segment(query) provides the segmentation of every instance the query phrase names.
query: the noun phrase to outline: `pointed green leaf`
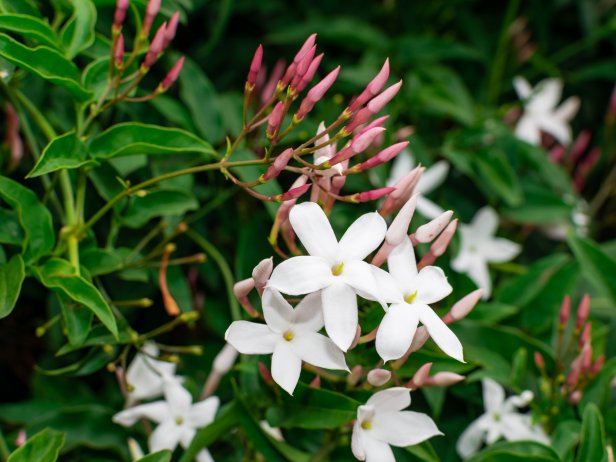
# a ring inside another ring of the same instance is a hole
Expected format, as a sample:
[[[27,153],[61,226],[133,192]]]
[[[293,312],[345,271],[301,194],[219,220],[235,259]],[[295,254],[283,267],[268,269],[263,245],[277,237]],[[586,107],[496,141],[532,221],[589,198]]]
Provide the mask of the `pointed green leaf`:
[[[55,33],[48,23],[38,18],[23,14],[0,14],[0,30],[7,30],[21,35],[27,38],[38,42],[43,45],[58,49],[59,45],[58,39]]]
[[[58,291],[78,303],[82,304],[93,312],[114,336],[117,338],[118,332],[116,321],[109,306],[96,287],[82,277],[76,274],[75,268],[68,261],[56,258],[48,260],[39,270],[38,274],[42,283],[47,287]]]
[[[606,295],[610,297],[612,303],[616,303],[616,272],[616,261],[609,256],[594,242],[588,239],[575,235],[571,234],[568,239],[569,244],[575,255],[579,261],[583,271],[582,272],[595,287]]]
[[[172,452],[168,450],[161,450],[163,451],[158,451],[154,453],[149,454],[146,456],[138,460],[138,462],[171,462]]]
[[[24,234],[16,214],[14,211],[8,210],[0,207],[0,244],[19,245],[21,244],[24,238]]]
[[[135,196],[123,216],[123,221],[126,227],[137,228],[146,224],[150,219],[160,216],[168,216],[172,215],[181,216],[187,211],[197,209],[199,204],[195,198],[190,194],[182,190],[167,189],[167,188],[149,192],[143,197]]]
[[[70,131],[52,140],[45,148],[37,163],[27,176],[28,178],[35,177],[62,169],[73,169],[85,166],[97,165],[97,162],[88,158],[86,145],[81,140],[77,138],[74,131]]]
[[[90,331],[93,312],[83,305],[75,302],[63,294],[58,293],[58,300],[66,329],[69,345],[73,347],[79,347],[84,343]]]
[[[63,87],[74,96],[77,101],[82,102],[87,100],[91,97],[91,93],[84,88],[80,82],[80,75],[77,67],[72,62],[68,60],[57,51],[47,47],[41,46],[34,48],[28,47],[4,34],[0,34],[0,56],[19,67],[40,77],[56,85]]]
[[[606,449],[606,437],[604,427],[603,419],[597,406],[593,403],[588,403],[584,409],[581,433],[581,440],[576,462],[605,462],[609,459]]]
[[[54,462],[58,460],[60,450],[64,444],[64,434],[51,429],[45,429],[35,435],[27,439],[26,443],[13,452],[9,457],[7,462]]]
[[[32,191],[18,183],[8,178],[0,176],[0,197],[14,209],[25,234],[25,238],[22,244],[24,259],[27,262],[35,261],[42,256],[49,254],[53,248],[55,241],[55,235],[52,223],[51,214],[45,206],[41,204],[36,196]]]
[[[69,58],[73,58],[81,51],[89,47],[94,42],[95,36],[95,27],[97,15],[96,8],[91,0],[70,0],[74,13],[63,28],[61,34],[62,41],[66,49],[66,54]]]
[[[502,462],[561,462],[558,456],[552,448],[534,441],[516,441],[512,442],[500,442],[488,447],[470,459],[469,462],[491,462],[495,461]],[[593,459],[587,459],[588,462]]]
[[[7,263],[0,265],[0,319],[9,315],[13,309],[21,291],[21,287],[25,277],[25,272],[24,263],[21,255],[14,255]]]

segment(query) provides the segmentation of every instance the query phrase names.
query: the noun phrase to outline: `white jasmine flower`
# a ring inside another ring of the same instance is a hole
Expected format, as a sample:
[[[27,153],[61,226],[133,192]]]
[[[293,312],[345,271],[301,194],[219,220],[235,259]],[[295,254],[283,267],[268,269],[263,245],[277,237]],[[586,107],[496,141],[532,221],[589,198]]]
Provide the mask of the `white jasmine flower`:
[[[291,209],[289,218],[293,229],[310,255],[293,257],[277,265],[271,276],[267,286],[290,295],[298,295],[320,291],[322,302],[325,328],[329,337],[345,352],[354,340],[358,324],[358,314],[356,294],[370,300],[377,300],[383,304],[386,300],[388,291],[380,288],[393,285],[390,274],[362,260],[380,245],[384,238],[387,226],[383,218],[376,212],[362,215],[348,229],[338,243],[325,213],[318,205],[312,202],[307,202],[295,206]]]
[[[165,400],[141,405],[119,412],[113,416],[113,422],[127,427],[133,425],[141,418],[146,418],[159,424],[149,437],[149,448],[151,453],[165,449],[174,450],[179,443],[184,449],[189,446],[196,433],[197,429],[204,427],[213,421],[219,405],[219,398],[211,397],[203,401],[193,404],[191,395],[177,380],[165,380],[164,387]],[[198,462],[214,462],[208,451],[204,449],[198,453],[197,458]]]
[[[518,413],[516,408],[522,408],[527,406],[533,398],[533,393],[527,390],[518,396],[511,396],[505,400],[505,390],[494,380],[487,378],[482,380],[484,405],[486,412],[472,423],[462,434],[458,440],[456,447],[457,451],[462,458],[467,458],[478,451],[483,441],[489,446],[502,437],[509,441],[526,440],[534,440],[545,444],[549,444],[549,439],[541,427],[533,424],[530,415]]]
[[[320,165],[329,160],[335,155],[336,151],[335,144],[330,144],[314,151],[313,160],[314,165]],[[319,176],[329,177],[342,174],[343,166],[340,162],[328,169],[322,170],[314,170]],[[324,134],[314,141],[314,147],[328,142],[330,138],[328,134]],[[325,126],[324,122],[321,122],[318,127],[317,132],[317,136],[325,131]]]
[[[439,301],[451,293],[452,289],[442,269],[434,266],[423,267],[418,273],[413,247],[408,239],[404,239],[401,244],[394,248],[388,258],[389,271],[396,283],[398,290],[398,301],[389,307],[378,329],[376,337],[376,349],[382,359],[386,361],[402,357],[410,347],[419,322],[423,324],[439,347],[447,354],[458,360],[463,362],[463,352],[461,343],[456,336],[429,305]]]
[[[486,206],[478,211],[469,225],[461,223],[458,227],[460,234],[460,250],[457,256],[451,262],[451,266],[455,271],[467,274],[476,285],[484,290],[482,297],[487,300],[491,293],[491,281],[488,268],[488,263],[500,263],[512,260],[521,250],[521,245],[503,238],[494,237],[499,223],[498,214],[491,208]]]
[[[369,462],[396,462],[390,446],[404,447],[417,444],[434,436],[442,434],[438,429],[432,419],[425,414],[411,411],[402,411],[411,404],[410,390],[403,387],[396,387],[377,392],[363,405],[358,407],[357,418],[353,428],[352,439],[352,452],[358,460]]]
[[[148,342],[142,347],[143,353],[138,353],[128,367],[125,376],[128,385],[129,400],[133,402],[140,400],[145,400],[159,397],[163,395],[164,381],[175,376],[176,364],[169,362],[152,359],[159,356],[159,350],[155,343]]]
[[[300,376],[302,361],[322,368],[348,370],[343,353],[331,340],[318,332],[324,325],[320,293],[314,293],[307,296],[293,309],[280,293],[270,288],[266,288],[262,300],[264,317],[267,325],[244,321],[236,321],[232,323],[225,334],[225,339],[242,354],[272,354],[272,362],[271,369],[272,377],[287,393],[292,394]]]
[[[539,145],[541,141],[541,131],[551,134],[557,141],[564,145],[568,145],[571,141],[572,135],[569,123],[579,109],[580,101],[578,97],[570,97],[556,108],[562,94],[563,81],[554,78],[545,79],[532,88],[526,79],[518,76],[514,78],[513,83],[515,89],[524,106],[524,113],[518,122],[515,132],[518,137],[532,144]]]
[[[416,210],[421,215],[429,219],[434,219],[442,214],[444,210],[432,201],[424,197],[434,190],[444,182],[447,176],[449,169],[449,163],[443,160],[437,162],[423,172],[414,190],[414,193],[420,193],[417,200]],[[389,178],[387,182],[387,186],[393,186],[416,166],[413,155],[409,150],[405,150],[395,158],[391,169]]]

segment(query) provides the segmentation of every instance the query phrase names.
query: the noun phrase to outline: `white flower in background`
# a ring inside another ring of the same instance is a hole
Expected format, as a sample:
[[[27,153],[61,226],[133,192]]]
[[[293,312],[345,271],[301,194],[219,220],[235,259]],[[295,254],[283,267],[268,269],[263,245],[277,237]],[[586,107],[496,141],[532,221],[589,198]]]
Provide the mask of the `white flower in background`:
[[[264,317],[267,325],[244,321],[236,321],[232,323],[225,334],[225,339],[242,354],[272,354],[272,362],[271,369],[272,377],[287,393],[292,394],[300,377],[302,361],[318,367],[329,369],[348,370],[343,353],[331,340],[318,332],[324,325],[320,293],[314,293],[307,296],[294,308],[275,290],[268,288],[264,292],[262,302]]]
[[[362,215],[348,229],[338,242],[326,215],[318,205],[312,202],[306,202],[292,207],[289,217],[292,227],[309,254],[310,255],[293,257],[281,263],[273,271],[267,286],[290,295],[299,295],[320,291],[322,302],[325,328],[329,336],[338,347],[345,351],[349,348],[355,337],[358,324],[358,314],[356,294],[370,300],[377,300],[382,304],[386,303],[387,291],[382,291],[380,287],[392,286],[390,274],[363,260],[382,243],[388,227],[383,218],[376,212]]]
[[[204,427],[213,421],[219,405],[219,398],[211,397],[203,401],[193,404],[191,394],[176,380],[166,380],[164,386],[165,400],[136,406],[120,412],[114,415],[112,420],[116,423],[127,427],[133,425],[141,418],[146,418],[159,424],[149,437],[149,449],[151,453],[165,449],[174,450],[179,443],[184,449],[189,446],[196,433],[197,429]],[[196,455],[197,462],[213,462],[212,457],[205,448]]]
[[[526,79],[518,76],[514,78],[513,83],[515,89],[524,106],[524,112],[517,124],[515,132],[516,136],[532,144],[539,145],[541,141],[541,131],[548,133],[554,137],[560,144],[567,145],[571,142],[572,135],[569,123],[579,109],[580,101],[578,97],[570,97],[556,108],[562,94],[563,81],[553,78],[545,79],[532,88]]]
[[[467,458],[478,451],[483,441],[489,446],[502,437],[509,441],[528,440],[538,441],[545,444],[549,444],[549,439],[541,427],[533,424],[530,415],[517,412],[518,408],[526,407],[533,400],[533,393],[527,390],[518,396],[511,396],[505,400],[505,390],[494,380],[487,378],[482,380],[484,405],[486,412],[472,423],[462,434],[458,440],[456,447],[458,454],[463,458]]]
[[[423,172],[414,190],[415,193],[420,193],[417,200],[416,210],[421,215],[429,219],[434,219],[442,214],[444,210],[425,196],[434,190],[444,182],[447,176],[449,169],[449,163],[443,160],[437,162]],[[393,186],[416,166],[413,155],[409,150],[405,150],[399,155],[394,160],[386,186]]]
[[[169,362],[153,359],[159,355],[159,348],[152,342],[147,342],[142,349],[143,353],[138,353],[126,370],[125,378],[128,385],[129,400],[133,402],[140,400],[145,400],[159,397],[163,395],[163,389],[165,380],[175,377],[176,364]]]
[[[329,160],[335,155],[335,144],[331,144],[318,149],[314,152],[313,161],[314,165],[320,165]],[[342,174],[343,167],[341,163],[339,163],[326,170],[314,170],[319,176],[329,177]],[[328,142],[330,138],[328,134],[324,134],[314,141],[314,147]],[[321,122],[318,127],[317,132],[317,136],[325,131],[325,126],[324,122]]]
[[[377,392],[363,405],[358,407],[357,418],[353,428],[352,439],[352,452],[358,460],[369,462],[396,462],[390,446],[404,447],[417,444],[434,436],[442,434],[432,419],[425,414],[411,411],[402,411],[411,404],[410,390],[403,387],[396,387]]]
[[[488,267],[488,263],[501,263],[509,261],[518,255],[522,246],[507,239],[495,237],[499,221],[497,213],[491,208],[486,206],[478,211],[470,224],[460,224],[458,228],[460,235],[460,250],[458,254],[451,262],[451,266],[455,271],[467,274],[476,285],[484,290],[482,298],[487,299],[491,293],[491,281]]]
[[[399,292],[397,301],[389,307],[378,329],[376,336],[376,348],[378,353],[384,361],[401,358],[410,347],[419,322],[424,325],[433,339],[445,353],[460,361],[464,361],[462,345],[456,336],[429,305],[441,300],[451,293],[452,289],[442,269],[434,266],[423,267],[418,273],[413,247],[406,237],[402,243],[393,249],[388,258],[389,272],[396,282]]]

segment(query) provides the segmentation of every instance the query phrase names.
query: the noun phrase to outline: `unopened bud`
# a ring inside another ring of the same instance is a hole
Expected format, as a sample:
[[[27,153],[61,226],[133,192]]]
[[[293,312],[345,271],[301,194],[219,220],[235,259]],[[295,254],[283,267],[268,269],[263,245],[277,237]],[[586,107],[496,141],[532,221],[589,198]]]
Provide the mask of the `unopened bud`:
[[[582,349],[581,354],[581,360],[580,364],[583,371],[590,371],[590,369],[592,365],[592,348],[590,344],[591,343],[586,343]]]
[[[576,390],[572,392],[569,398],[569,400],[570,404],[575,405],[579,403],[582,397],[582,393],[580,390]]]
[[[27,435],[26,431],[22,429],[22,430],[19,431],[17,437],[15,441],[16,446],[20,447],[22,446],[26,443],[27,439]]]
[[[356,365],[351,369],[351,373],[347,376],[347,384],[350,386],[354,386],[357,384],[361,377],[363,372],[363,367],[360,365]]]
[[[375,387],[379,387],[385,384],[390,380],[391,376],[391,372],[387,370],[383,369],[374,369],[369,371],[367,375],[367,380],[369,384]]]
[[[306,40],[298,52],[295,56],[293,61],[288,67],[279,84],[283,88],[287,86],[296,75],[297,67],[300,62],[307,52],[312,49],[315,43],[316,39],[316,34],[311,34]]]
[[[417,329],[412,341],[411,345],[409,349],[412,352],[419,350],[426,342],[430,336],[425,326],[421,326],[417,328]]]
[[[419,180],[425,168],[418,166],[407,174],[393,185],[396,189],[383,203],[378,212],[384,217],[386,217],[407,202],[412,195],[413,191]]]
[[[395,190],[395,188],[391,187],[386,187],[384,188],[380,188],[355,194],[351,196],[351,201],[359,203],[371,201],[379,199]]]
[[[321,383],[321,379],[319,375],[316,375],[314,379],[309,383],[309,387],[312,388],[320,388]]]
[[[588,294],[585,294],[579,304],[576,315],[576,329],[580,329],[587,319],[589,314],[590,308],[590,298]]]
[[[145,58],[144,59],[142,66],[144,70],[150,69],[152,66],[158,59],[163,50],[165,35],[166,23],[163,23],[159,28],[156,33],[151,43]]]
[[[353,349],[354,348],[358,345],[361,335],[361,328],[359,324],[356,327],[356,332],[355,336],[348,349],[349,350]]]
[[[246,83],[248,91],[252,91],[257,80],[258,75],[261,69],[263,53],[263,48],[260,43],[255,52],[250,65],[249,71]]]
[[[128,7],[129,7],[129,0],[117,0],[116,4],[116,8],[114,14],[114,19],[113,26],[117,28],[121,27],[125,19]]]
[[[278,176],[284,169],[292,158],[294,154],[294,148],[288,148],[276,157],[273,162],[269,167],[265,174],[262,175],[259,180],[262,182],[270,181],[269,180]]]
[[[227,343],[221,350],[214,359],[212,369],[221,375],[226,374],[233,366],[239,353],[231,345]]]
[[[142,36],[147,37],[148,35],[154,20],[160,8],[161,0],[149,0],[146,10],[145,16],[143,21],[142,32],[141,31]]]
[[[431,369],[433,363],[430,362],[422,365],[414,375],[412,379],[413,388],[419,388],[424,385]]]
[[[591,327],[592,327],[590,323],[586,323],[579,338],[579,346],[582,347],[588,343],[589,343],[591,336]]]
[[[458,219],[452,220],[445,229],[439,236],[430,248],[431,253],[436,257],[442,256],[446,250],[457,228]]]
[[[259,361],[258,365],[258,369],[261,376],[265,383],[269,385],[273,384],[273,379],[270,371],[266,365],[263,362]]]
[[[176,34],[179,21],[179,12],[176,11],[172,16],[169,21],[165,29],[163,49],[166,49],[174,39]]]
[[[326,93],[337,78],[340,70],[340,66],[338,66],[313,87],[308,92],[305,98],[304,98],[296,115],[296,120],[302,120],[312,109],[317,102],[321,100]]]
[[[403,151],[409,143],[408,141],[404,141],[390,146],[380,152],[371,158],[353,167],[348,170],[349,173],[356,173],[368,170],[389,161],[395,157]]]
[[[477,304],[483,294],[483,289],[478,289],[468,294],[454,304],[450,310],[442,320],[447,324],[453,323],[465,318]]]
[[[266,131],[266,135],[269,140],[274,139],[279,129],[285,114],[285,104],[281,101],[276,104],[269,117]]]
[[[534,353],[534,360],[535,364],[540,371],[544,371],[545,369],[545,361],[542,354],[540,352],[536,351]]]
[[[118,37],[115,45],[114,56],[114,62],[117,69],[121,69],[124,64],[124,54],[125,50],[124,39],[123,35],[121,33]]]
[[[254,281],[254,285],[257,290],[261,293],[265,286],[273,270],[273,257],[269,257],[271,258],[264,259],[253,269],[252,273],[252,277]]]
[[[311,188],[312,184],[305,184],[305,185],[294,188],[276,197],[278,200],[283,202],[286,201],[299,198],[304,194]]]
[[[179,76],[183,66],[185,58],[186,57],[182,56],[177,61],[161,83],[159,87],[161,91],[165,91],[173,85]]]
[[[591,374],[595,375],[600,372],[605,362],[605,355],[602,354],[596,359],[591,368]]]
[[[313,58],[307,70],[296,85],[293,85],[294,91],[298,93],[302,92],[312,80],[321,62],[324,54],[322,53],[314,58]]]
[[[383,88],[389,77],[389,59],[387,58],[381,69],[377,74],[356,99],[350,104],[349,109],[350,112],[355,112],[371,98],[378,94],[379,91]]]
[[[240,300],[246,297],[254,287],[255,283],[253,278],[249,278],[235,283],[233,289],[234,294],[238,300]]]
[[[568,322],[570,314],[570,298],[567,294],[563,299],[560,310],[559,315],[559,324],[562,329],[564,329]]]
[[[428,243],[435,239],[447,225],[450,221],[454,211],[444,211],[441,215],[427,223],[419,227],[414,234],[415,240],[420,243]]]
[[[367,107],[374,115],[378,112],[397,94],[402,84],[402,79],[399,82],[389,87],[380,94],[372,99],[367,105]]]
[[[191,311],[183,313],[179,316],[180,320],[185,323],[191,322],[195,321],[199,319],[200,315],[198,311]]]
[[[418,195],[416,194],[409,199],[400,210],[388,228],[385,237],[385,241],[390,245],[394,247],[403,242],[403,240],[407,238],[407,234],[417,203]]]
[[[465,376],[451,372],[445,371],[443,372],[438,372],[433,376],[428,378],[428,384],[432,386],[444,387],[453,385],[465,379]]]

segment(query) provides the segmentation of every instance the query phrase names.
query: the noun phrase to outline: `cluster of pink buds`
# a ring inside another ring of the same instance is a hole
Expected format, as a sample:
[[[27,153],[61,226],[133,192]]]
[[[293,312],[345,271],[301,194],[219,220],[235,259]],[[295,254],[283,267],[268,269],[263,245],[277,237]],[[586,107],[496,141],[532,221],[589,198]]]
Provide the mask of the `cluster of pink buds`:
[[[140,97],[129,97],[130,93],[135,89],[154,64],[158,61],[175,37],[179,21],[179,12],[175,12],[170,19],[161,24],[150,41],[149,37],[152,26],[160,8],[161,0],[149,0],[143,20],[141,29],[135,40],[132,52],[126,56],[125,49],[125,42],[122,30],[129,4],[129,0],[117,0],[112,29],[112,39],[110,77],[118,89],[123,88],[123,92],[118,99],[134,102],[147,101],[166,91],[177,79],[181,71],[184,61],[184,57],[179,58],[175,64],[158,86],[155,91],[148,95]],[[146,54],[141,63],[136,70],[127,76],[124,75],[125,71],[129,70],[137,58],[140,50],[146,43],[148,47]]]
[[[542,376],[542,384],[541,389],[545,397],[550,400],[549,407],[557,405],[558,401],[567,402],[574,405],[579,402],[587,385],[600,372],[605,360],[605,355],[600,355],[593,360],[593,351],[591,343],[591,332],[592,326],[588,319],[590,308],[590,298],[587,293],[582,298],[578,306],[575,317],[570,326],[571,302],[568,296],[564,297],[559,314],[557,344],[553,374],[548,372],[543,355],[539,352],[534,353],[535,364]],[[555,391],[559,392],[555,397]]]

